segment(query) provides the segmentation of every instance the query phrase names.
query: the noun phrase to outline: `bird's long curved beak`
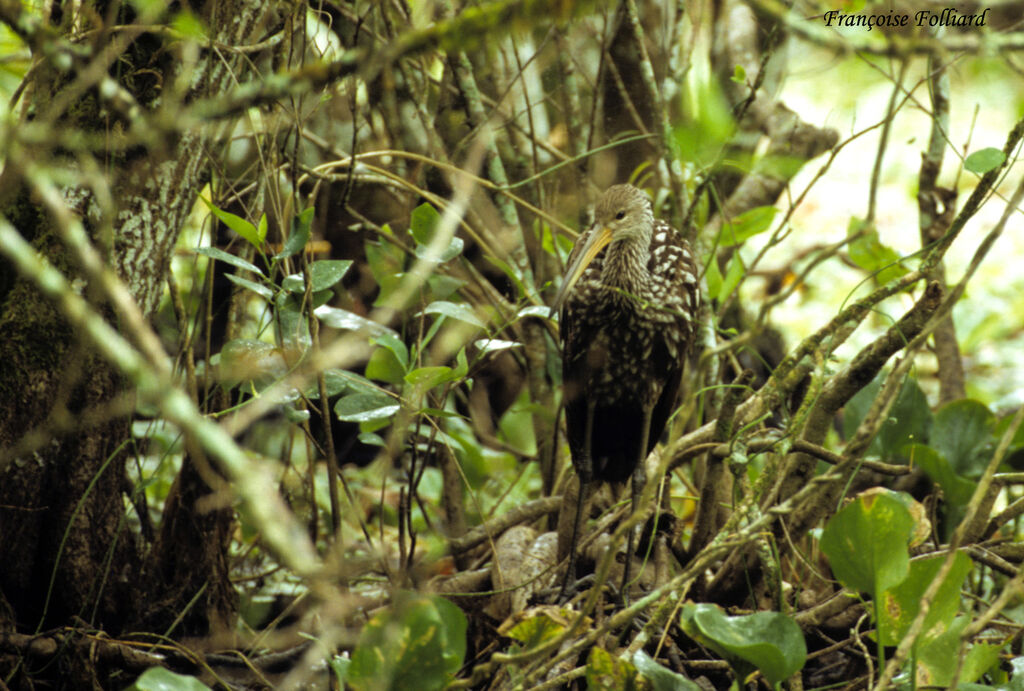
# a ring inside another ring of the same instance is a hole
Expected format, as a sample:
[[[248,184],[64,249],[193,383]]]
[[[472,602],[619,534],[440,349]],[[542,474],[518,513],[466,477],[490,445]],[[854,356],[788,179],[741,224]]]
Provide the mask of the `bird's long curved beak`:
[[[605,226],[592,233],[583,248],[575,262],[568,267],[561,287],[551,307],[551,317],[559,312],[572,288],[578,281],[586,269],[601,250],[611,242],[613,235],[611,228]]]

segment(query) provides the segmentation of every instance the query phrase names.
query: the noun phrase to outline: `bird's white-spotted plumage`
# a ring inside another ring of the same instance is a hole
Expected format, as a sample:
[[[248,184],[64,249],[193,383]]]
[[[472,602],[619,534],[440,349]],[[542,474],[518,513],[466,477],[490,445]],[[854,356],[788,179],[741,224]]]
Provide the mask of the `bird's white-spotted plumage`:
[[[684,360],[694,340],[700,298],[696,263],[689,245],[672,226],[654,217],[649,199],[637,188],[627,185],[609,187],[596,204],[594,224],[580,237],[569,259],[570,268],[576,266],[595,234],[610,233],[611,241],[593,257],[561,301],[560,327],[563,346],[563,366],[569,435],[575,458],[583,447],[588,407],[593,409],[591,454],[597,479],[622,480],[632,471],[639,451],[632,430],[641,409],[652,411],[650,435],[644,454],[653,446],[675,404]]]

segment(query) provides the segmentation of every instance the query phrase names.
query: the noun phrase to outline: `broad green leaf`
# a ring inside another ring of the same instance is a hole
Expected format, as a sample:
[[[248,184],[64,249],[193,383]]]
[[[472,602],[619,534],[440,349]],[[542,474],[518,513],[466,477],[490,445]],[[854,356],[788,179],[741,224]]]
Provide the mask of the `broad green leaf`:
[[[348,671],[351,663],[351,659],[338,655],[334,655],[327,661],[333,673],[339,688],[343,688],[348,676]]]
[[[586,673],[587,689],[597,691],[634,691],[639,688],[637,682],[637,670],[630,662],[613,656],[606,651],[596,646],[591,649],[587,662]]]
[[[334,411],[339,420],[349,422],[367,422],[391,418],[399,411],[400,405],[395,398],[381,392],[374,393],[357,393],[344,396],[335,403]]]
[[[142,673],[127,691],[211,691],[209,687],[195,677],[179,674],[162,667],[152,667]]]
[[[394,384],[398,384],[402,382],[406,373],[405,369],[397,359],[392,351],[385,348],[377,348],[371,354],[365,369],[365,376],[369,379]]]
[[[989,147],[974,152],[968,155],[964,161],[964,167],[969,171],[977,174],[982,175],[1003,165],[1006,159],[1005,154],[1000,149]]]
[[[746,85],[746,72],[743,66],[737,63],[734,68],[734,72],[730,79],[732,81],[737,84]]]
[[[960,616],[944,632],[917,649],[917,681],[919,686],[946,687],[950,684],[958,664],[958,655],[960,643],[960,634],[970,621],[970,617]],[[973,644],[968,651],[960,677],[960,683],[970,683],[975,681],[998,661],[1001,645]]]
[[[407,689],[430,691],[443,688],[460,668],[466,651],[466,618],[459,609],[443,598],[403,592],[398,594],[390,606],[373,617],[363,628],[348,669],[348,684],[358,691],[401,691]]]
[[[324,305],[315,309],[314,314],[320,321],[331,328],[354,331],[364,330],[377,337],[388,335],[398,338],[398,334],[388,327],[347,310]]]
[[[694,682],[679,674],[668,669],[657,662],[641,649],[634,654],[632,661],[639,674],[649,682],[652,691],[701,691],[701,687]]]
[[[476,315],[469,305],[461,303],[455,303],[444,301],[435,301],[430,304],[423,310],[422,314],[439,314],[471,324],[480,328],[484,328],[484,324]]]
[[[418,258],[441,262],[449,261],[460,254],[464,247],[464,241],[459,236],[453,236],[449,242],[448,246],[436,256],[432,256],[428,246],[424,245],[418,245],[415,249],[415,254]]]
[[[894,646],[900,643],[919,611],[922,597],[934,579],[947,555],[941,554],[936,556],[911,561],[908,576],[904,581],[883,593],[881,597],[880,620],[878,627],[883,645]],[[922,640],[930,640],[945,632],[956,616],[961,602],[960,589],[972,566],[971,559],[959,551],[955,556],[954,564],[933,601],[926,617],[922,636]]]
[[[383,282],[402,272],[405,264],[405,254],[401,248],[392,243],[382,240],[365,243],[364,249],[366,254],[368,264],[376,282],[383,287]]]
[[[848,238],[864,231],[848,245],[850,259],[866,272],[874,274],[879,284],[884,284],[907,273],[907,269],[900,264],[900,255],[894,250],[881,242],[877,229],[872,226],[864,230],[865,226],[861,219],[851,218],[848,230]]]
[[[754,668],[759,669],[770,684],[779,683],[802,668],[806,659],[806,645],[802,631],[792,619],[778,612],[758,612],[750,615],[728,616],[714,604],[685,604],[681,618],[682,627],[689,636],[714,650],[733,665],[739,676],[744,677]]]
[[[358,375],[343,370],[335,369],[328,369],[323,372],[325,383],[325,387],[328,398],[332,398],[346,390],[354,388],[353,383]],[[319,399],[319,383],[315,380],[306,387],[304,393],[308,399]],[[372,384],[369,388],[373,389]]]
[[[911,514],[899,499],[887,492],[859,496],[836,513],[825,526],[819,545],[828,559],[834,574],[847,588],[874,596],[902,582],[907,576],[909,569],[908,543],[913,531]]]
[[[965,399],[948,403],[938,410],[935,416],[935,423],[929,444],[947,459],[957,474],[973,478],[980,477],[986,465],[988,456],[986,446],[992,442],[992,432],[995,426],[995,417],[983,403],[969,399]]]
[[[229,273],[224,275],[228,280],[242,287],[249,289],[269,301],[273,298],[273,291],[266,286],[240,277],[234,274]]]
[[[474,342],[474,346],[476,347],[484,354],[500,351],[522,346],[522,344],[514,341],[495,339],[479,339]]]
[[[381,334],[374,339],[374,342],[382,346],[392,352],[403,369],[408,368],[409,362],[409,353],[406,344],[393,332]]]
[[[921,467],[928,476],[941,487],[947,501],[956,506],[967,506],[973,493],[976,483],[956,473],[952,466],[945,456],[929,446],[914,444],[904,448],[903,453],[912,463]]]
[[[713,255],[708,261],[705,279],[709,296],[713,299],[717,299],[721,292],[723,281],[722,275],[719,268],[717,259]]]
[[[315,293],[330,288],[340,281],[353,263],[351,260],[318,260],[309,266],[312,289]],[[300,294],[305,292],[305,285],[304,274],[298,273],[286,277],[282,283],[282,287],[290,292]]]
[[[264,237],[260,237],[260,233],[256,226],[247,220],[227,211],[222,210],[215,206],[207,199],[200,197],[208,207],[212,214],[232,230],[255,247],[260,248],[262,244]]]
[[[432,241],[437,228],[440,223],[441,217],[437,210],[431,205],[425,202],[414,209],[411,214],[410,221],[410,231],[417,244],[422,245],[427,245]]]
[[[310,206],[292,219],[291,230],[288,237],[285,241],[280,252],[273,256],[276,260],[293,256],[301,252],[308,243],[311,233],[311,224],[315,208]]]
[[[739,215],[730,222],[724,223],[720,231],[720,246],[725,247],[742,244],[748,239],[765,231],[770,227],[778,209],[772,206],[761,206],[749,210]]]
[[[897,397],[890,409],[889,416],[882,426],[869,448],[868,453],[887,460],[892,459],[909,443],[923,443],[928,437],[932,424],[932,416],[925,396],[915,379],[908,377],[904,381]],[[843,420],[843,433],[845,438],[851,438],[862,421],[879,391],[886,375],[882,373],[850,399],[844,407]]]
[[[410,230],[417,244],[415,251],[416,257],[445,262],[460,254],[464,246],[463,239],[453,236],[448,245],[437,257],[430,257],[428,248],[433,241],[441,219],[440,214],[427,202],[417,207],[411,214]]]
[[[719,300],[723,300],[727,298],[741,281],[746,271],[738,252],[733,254],[728,266],[727,272],[722,282],[719,295],[715,297]]]
[[[440,384],[453,379],[451,368],[446,366],[427,366],[414,369],[404,376],[406,382],[424,391],[426,391]]]
[[[214,247],[201,247],[195,249],[196,254],[200,254],[255,273],[262,276],[265,274],[255,265],[241,258],[227,252]]]

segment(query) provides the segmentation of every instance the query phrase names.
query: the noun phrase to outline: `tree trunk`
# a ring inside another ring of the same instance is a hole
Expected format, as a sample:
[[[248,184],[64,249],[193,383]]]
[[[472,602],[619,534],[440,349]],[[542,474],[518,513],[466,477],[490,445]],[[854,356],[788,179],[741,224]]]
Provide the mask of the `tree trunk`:
[[[6,611],[25,632],[63,624],[76,615],[113,634],[142,619],[156,595],[142,586],[150,582],[187,601],[197,594],[175,590],[181,582],[227,584],[226,559],[201,548],[202,559],[179,559],[180,567],[202,575],[172,584],[144,574],[146,547],[129,527],[124,460],[132,449],[129,422],[134,405],[119,374],[74,335],[57,309],[37,292],[31,279],[14,277],[10,266],[0,260],[0,433],[0,591],[0,631]],[[94,51],[67,73],[59,72],[43,58],[29,78],[24,97],[33,125],[51,119],[55,133],[78,132],[117,142],[117,134],[151,122],[176,122],[165,116],[193,100],[223,93],[239,79],[252,58],[223,48],[259,42],[271,13],[266,4],[247,0],[228,0],[195,8],[217,49],[198,48],[190,72],[184,72],[189,42],[164,40],[152,34],[107,31],[108,24],[130,24],[136,5],[97,2],[71,16],[68,7],[54,7],[51,28],[66,37],[82,35],[81,21],[95,25]],[[108,249],[107,260],[148,318],[159,304],[174,243],[208,175],[207,157],[214,142],[213,123],[182,132],[152,130],[137,146],[98,152],[96,167],[107,179],[94,179],[84,154],[40,145],[10,158],[3,176],[8,181],[31,170],[69,169],[81,176],[81,186],[63,188],[65,203],[83,221],[97,247]],[[72,279],[79,275],[74,256],[60,240],[61,220],[49,214],[27,183],[0,196],[0,211],[41,254]],[[139,109],[131,119],[100,96],[108,72]],[[217,536],[212,542],[221,546],[232,517],[230,511],[217,511],[195,520]],[[223,613],[231,588],[210,587],[196,606],[200,612]],[[195,483],[191,481],[180,510],[197,513]],[[100,294],[89,285],[85,294],[102,306]],[[96,58],[113,45],[119,53]],[[107,59],[108,69],[90,76]],[[160,541],[160,549],[179,548]]]

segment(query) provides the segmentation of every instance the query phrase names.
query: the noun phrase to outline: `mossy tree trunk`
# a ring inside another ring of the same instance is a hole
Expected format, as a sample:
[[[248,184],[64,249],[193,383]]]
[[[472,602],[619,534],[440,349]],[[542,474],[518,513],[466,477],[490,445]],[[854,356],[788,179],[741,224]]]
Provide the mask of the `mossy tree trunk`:
[[[209,156],[225,123],[203,122],[179,130],[175,114],[193,101],[225,93],[244,73],[254,56],[230,48],[259,42],[275,18],[275,6],[249,0],[212,1],[193,7],[210,37],[193,43],[121,27],[143,20],[134,13],[146,3],[92,2],[54,6],[48,24],[18,23],[16,4],[5,6],[3,20],[18,29],[39,61],[24,85],[22,126],[53,129],[53,140],[10,152],[0,186],[0,212],[51,263],[66,273],[111,318],[99,290],[87,282],[62,236],[66,223],[38,193],[53,171],[70,169],[79,179],[60,188],[64,205],[82,220],[92,239],[148,318],[159,304],[176,238],[209,175]],[[0,629],[34,630],[65,624],[78,616],[113,633],[151,617],[155,603],[169,604],[197,593],[180,593],[180,583],[210,582],[195,611],[220,618],[231,606],[223,549],[231,514],[223,511],[192,521],[194,544],[159,545],[178,550],[173,559],[198,578],[147,572],[146,564],[159,564],[128,524],[124,459],[130,449],[131,386],[70,329],[57,308],[39,294],[31,280],[15,276],[10,265],[0,260],[0,489],[0,614]],[[193,488],[182,511],[198,513]],[[82,149],[71,148],[68,133],[81,134]],[[71,70],[51,56],[73,55]]]

